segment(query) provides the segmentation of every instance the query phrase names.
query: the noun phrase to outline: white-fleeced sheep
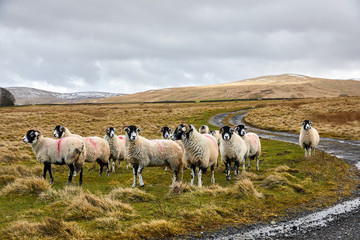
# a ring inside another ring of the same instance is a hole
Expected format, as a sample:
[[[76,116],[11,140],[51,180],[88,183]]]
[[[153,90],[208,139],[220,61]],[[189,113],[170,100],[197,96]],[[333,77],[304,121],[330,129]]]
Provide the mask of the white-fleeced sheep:
[[[151,140],[148,139],[139,135],[140,129],[135,126],[129,126],[124,129],[126,133],[125,135],[126,153],[126,160],[127,158],[131,165],[132,163],[134,180],[132,187],[137,186],[137,176],[138,174],[139,182],[140,186],[144,186],[144,182],[141,174],[144,167],[151,167],[168,166],[173,172],[173,184],[177,181],[179,181],[178,174],[183,171],[184,163],[182,157],[182,150],[180,146],[176,143],[170,140],[161,139]]]
[[[191,169],[191,185],[195,184],[194,183],[196,167],[199,167],[198,174],[198,186],[202,188],[202,174],[206,172],[207,168],[211,167],[211,183],[215,183],[214,170],[217,163],[218,155],[218,146],[216,140],[212,135],[206,134],[200,134],[192,125],[188,124],[180,124],[174,131],[171,136],[172,140],[181,140],[184,146],[184,152],[190,165]]]
[[[220,145],[221,137],[221,135],[218,130],[212,130],[208,133],[211,135],[215,137],[217,141],[218,145]]]
[[[210,130],[209,132],[209,127],[206,125],[202,125],[201,127],[200,125],[199,132],[199,133],[204,134],[209,134]]]
[[[248,168],[249,171],[250,169],[252,159],[253,161],[256,157],[256,170],[259,170],[259,159],[261,152],[261,142],[259,136],[255,133],[247,133],[246,130],[247,128],[242,124],[235,126],[235,130],[238,135],[242,137],[242,138],[246,143],[248,151],[246,155],[249,159]],[[245,169],[245,166],[246,158],[243,164],[243,169]]]
[[[224,126],[220,128],[220,133],[222,137],[220,143],[220,147],[221,161],[225,164],[226,168],[226,180],[230,180],[231,163],[234,162],[234,177],[239,174],[239,167],[241,163],[244,163],[246,157],[247,151],[247,147],[245,142],[239,135],[235,134],[233,129],[228,126]]]
[[[51,138],[47,138],[42,135],[40,131],[36,130],[29,130],[23,138],[23,142],[30,143],[38,161],[44,165],[43,177],[46,178],[46,173],[48,170],[50,177],[50,182],[53,183],[54,181],[51,171],[51,164],[62,165],[68,165],[70,172],[68,178],[68,184],[70,184],[75,172],[80,173],[79,181],[79,185],[83,184],[82,183],[82,167],[85,160],[86,149],[84,144],[82,140],[76,137],[72,137],[56,140]]]
[[[105,141],[109,144],[110,150],[110,159],[109,163],[110,165],[112,161],[112,172],[115,172],[115,168],[116,162],[117,160],[120,167],[120,162],[125,159],[125,136],[119,136],[115,134],[116,130],[114,127],[110,127],[106,129],[106,133],[104,137]],[[126,166],[127,168],[127,164],[126,162]]]
[[[299,141],[299,145],[303,148],[305,149],[305,156],[308,156],[315,155],[315,149],[318,144],[320,140],[320,137],[317,130],[313,127],[311,126],[312,122],[308,120],[304,120],[302,123],[302,126],[300,130]]]
[[[85,162],[87,162],[91,163],[96,162],[100,165],[99,176],[101,176],[102,175],[103,167],[106,166],[107,176],[109,176],[109,166],[108,166],[110,154],[110,149],[109,145],[103,138],[97,137],[81,137],[80,135],[72,134],[66,127],[58,125],[54,129],[54,137],[61,139],[62,138],[71,136],[73,137],[77,137],[83,140],[85,144],[86,150],[86,157]]]

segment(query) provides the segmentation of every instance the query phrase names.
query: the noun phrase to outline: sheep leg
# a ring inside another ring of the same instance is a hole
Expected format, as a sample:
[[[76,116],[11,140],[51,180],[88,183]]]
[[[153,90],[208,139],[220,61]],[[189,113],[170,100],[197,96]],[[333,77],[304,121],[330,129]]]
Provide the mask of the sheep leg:
[[[109,163],[110,165],[112,161],[112,174],[113,173],[115,172],[116,159],[112,159],[112,160],[111,162],[109,159]],[[119,159],[119,161],[120,161],[120,160]]]
[[[79,182],[79,186],[83,185],[82,184],[83,168],[81,167],[80,171]]]
[[[133,167],[133,175],[134,179],[132,187],[133,187],[133,188],[137,186],[137,174],[138,166],[136,165],[131,166]]]
[[[195,174],[196,166],[193,164],[191,164],[191,186],[195,185],[194,184]]]
[[[234,163],[234,179],[239,173],[239,168],[240,162],[236,161]]]
[[[71,183],[74,171],[74,165],[73,164],[69,164],[68,166],[70,170],[70,174],[69,175],[67,184],[70,184]]]
[[[249,155],[248,159],[249,157],[248,168],[247,170],[249,171],[251,167],[251,158]],[[244,160],[245,163],[247,157],[245,155]]]
[[[259,171],[259,156],[256,156],[256,170]]]
[[[242,162],[243,164],[243,171],[247,171],[245,169],[246,162],[245,161],[245,157]]]
[[[231,162],[228,160],[226,163],[226,180],[230,180],[231,178],[230,173],[231,175],[230,171],[231,173]]]
[[[202,187],[202,169],[203,168],[199,167],[198,174],[198,187]]]
[[[100,161],[102,160],[98,159],[96,160],[100,167],[99,172],[99,176],[103,176],[102,175],[104,164]]]
[[[213,164],[211,167],[211,183],[214,184],[215,183],[215,179],[214,174],[215,167]]]
[[[312,148],[312,155],[315,156],[315,148]]]
[[[138,173],[138,175],[140,187],[144,187],[144,182],[141,174],[144,167],[143,166],[139,166]]]
[[[51,170],[51,165],[52,164],[48,163],[47,169],[49,173],[50,179],[50,184],[53,184],[54,182],[54,181]]]

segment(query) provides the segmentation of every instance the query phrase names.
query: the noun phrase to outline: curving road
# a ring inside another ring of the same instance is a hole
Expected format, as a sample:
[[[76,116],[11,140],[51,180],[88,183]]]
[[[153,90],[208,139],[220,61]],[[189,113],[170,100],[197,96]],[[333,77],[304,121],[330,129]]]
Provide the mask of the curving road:
[[[360,239],[360,197],[355,198],[341,203],[327,209],[306,215],[300,213],[301,217],[287,220],[283,222],[266,225],[256,225],[240,229],[227,229],[225,235],[223,230],[211,236],[211,238],[222,239],[316,239]],[[331,138],[321,138],[318,148],[339,158],[347,162],[348,164],[357,166],[360,170],[360,141],[350,140],[343,140]],[[255,132],[262,138],[277,140],[298,144],[299,135],[290,133],[265,130],[247,126],[249,130]],[[219,127],[224,126],[223,119],[229,115],[233,115],[229,120],[231,124],[236,125],[242,123],[242,119],[246,114],[246,110],[232,112],[219,114],[210,119],[209,123]],[[204,236],[206,239],[210,236]]]

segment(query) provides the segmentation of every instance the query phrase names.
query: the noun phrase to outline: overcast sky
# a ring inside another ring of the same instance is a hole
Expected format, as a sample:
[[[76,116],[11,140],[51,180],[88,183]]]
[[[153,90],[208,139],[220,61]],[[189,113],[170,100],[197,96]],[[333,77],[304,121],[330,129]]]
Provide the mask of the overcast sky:
[[[88,91],[102,91],[128,93],[170,87],[204,85],[229,82],[266,75],[289,73],[302,74],[317,77],[345,79],[360,78],[360,0],[236,0],[232,1],[222,0],[160,0],[156,1],[142,0],[81,0],[0,0],[0,87],[24,86],[59,92]]]

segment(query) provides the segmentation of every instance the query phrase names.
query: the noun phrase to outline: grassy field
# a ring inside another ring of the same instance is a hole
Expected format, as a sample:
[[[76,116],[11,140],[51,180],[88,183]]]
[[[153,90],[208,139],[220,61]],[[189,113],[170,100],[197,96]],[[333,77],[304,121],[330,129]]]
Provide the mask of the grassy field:
[[[52,185],[40,178],[42,167],[36,160],[29,145],[22,142],[22,138],[28,129],[38,129],[46,136],[51,137],[55,125],[65,125],[74,133],[86,136],[104,136],[106,127],[113,126],[119,130],[126,125],[138,125],[142,130],[142,135],[151,139],[160,137],[159,129],[166,124],[173,128],[182,122],[192,123],[197,127],[206,123],[210,117],[218,113],[250,108],[260,109],[292,104],[304,105],[302,100],[296,101],[270,101],[170,104],[82,105],[32,106],[0,109],[2,120],[0,124],[0,188],[0,230],[4,238],[25,239],[103,238],[114,239],[124,238],[137,239],[144,238],[183,237],[190,233],[198,234],[202,231],[210,231],[221,226],[248,224],[260,221],[280,220],[282,216],[300,211],[327,206],[346,196],[350,196],[359,183],[356,175],[357,171],[340,160],[326,154],[320,153],[315,157],[305,159],[303,151],[299,146],[276,141],[262,140],[262,155],[260,159],[260,171],[255,171],[255,166],[248,172],[243,173],[236,179],[225,181],[224,168],[221,164],[215,175],[216,184],[210,185],[210,174],[206,173],[203,178],[205,188],[201,189],[187,185],[190,181],[190,170],[184,170],[183,183],[170,188],[172,173],[161,168],[145,168],[143,172],[145,187],[132,189],[132,171],[122,164],[120,170],[108,177],[99,177],[97,173],[99,167],[95,164],[86,164],[84,171],[84,182],[81,188],[76,186],[77,176],[70,186],[66,185],[68,170],[65,166],[54,166],[53,175],[56,182]],[[342,101],[347,99],[322,101],[323,106],[334,101]],[[274,114],[273,119],[281,117]]]

